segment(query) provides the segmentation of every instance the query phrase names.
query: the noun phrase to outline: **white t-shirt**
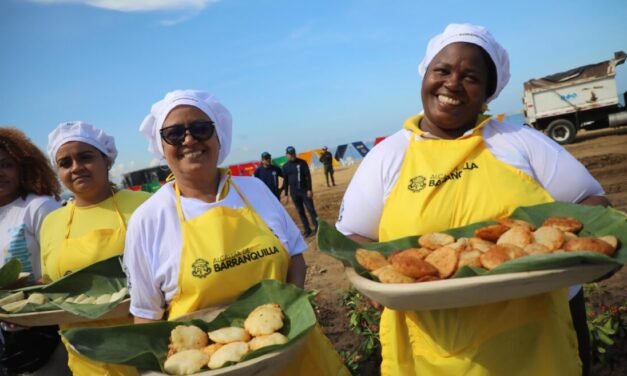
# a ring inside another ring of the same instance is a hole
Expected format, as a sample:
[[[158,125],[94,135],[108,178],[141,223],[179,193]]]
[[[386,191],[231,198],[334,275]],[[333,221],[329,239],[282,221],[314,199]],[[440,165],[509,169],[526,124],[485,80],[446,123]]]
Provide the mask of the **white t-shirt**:
[[[131,299],[130,312],[135,316],[147,319],[161,319],[166,308],[178,289],[178,276],[180,267],[182,243],[181,238],[181,228],[176,208],[176,197],[173,185],[170,183],[165,185],[133,213],[128,226],[124,256],[124,262],[129,284]],[[254,209],[278,238],[292,257],[303,252],[308,248],[296,225],[278,200],[261,180],[253,177],[232,177],[234,182]],[[221,206],[233,208],[245,208],[245,204],[235,189],[230,188],[226,196],[213,204],[192,198],[180,197],[184,215],[187,220],[195,218],[210,209]],[[218,191],[221,192],[227,178],[223,176]]]
[[[51,197],[28,194],[25,199],[19,198],[4,206],[0,207],[0,249],[2,253],[0,257],[0,266],[4,265],[10,258],[16,258],[22,263],[22,272],[31,272],[30,283],[38,280],[41,276],[40,241],[40,227],[45,217],[51,212],[59,208],[60,204]]]
[[[490,120],[488,124],[481,130],[486,146],[495,158],[527,174],[539,183],[556,201],[576,203],[590,196],[604,195],[604,190],[583,165],[562,147],[537,130],[523,126]],[[335,228],[345,235],[356,234],[372,239],[378,239],[378,229],[385,202],[392,191],[398,178],[403,160],[413,133],[407,129],[402,129],[375,146],[366,156],[354,175],[344,196]],[[421,139],[434,138],[428,132]],[[580,289],[571,289],[571,298]],[[470,129],[463,137],[472,134]]]

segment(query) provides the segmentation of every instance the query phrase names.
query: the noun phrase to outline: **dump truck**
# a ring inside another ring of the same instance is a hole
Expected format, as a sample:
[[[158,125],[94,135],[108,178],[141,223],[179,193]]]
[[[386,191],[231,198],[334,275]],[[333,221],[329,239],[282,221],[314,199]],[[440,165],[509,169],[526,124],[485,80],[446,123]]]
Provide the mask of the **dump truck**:
[[[554,74],[538,79],[532,79],[524,83],[523,106],[523,113],[529,126],[544,132],[552,139],[561,144],[567,144],[573,141],[578,131],[582,129],[590,130],[627,125],[627,108],[620,104],[616,82],[616,67],[625,62],[627,55],[623,50],[614,53],[614,58],[600,63],[587,65]],[[627,91],[622,94],[625,103],[627,103]]]

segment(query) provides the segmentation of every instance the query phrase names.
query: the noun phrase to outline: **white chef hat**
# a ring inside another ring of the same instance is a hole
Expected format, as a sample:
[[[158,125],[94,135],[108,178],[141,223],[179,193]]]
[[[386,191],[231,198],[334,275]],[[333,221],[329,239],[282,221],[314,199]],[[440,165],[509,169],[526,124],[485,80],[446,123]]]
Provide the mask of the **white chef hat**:
[[[228,155],[230,151],[232,134],[232,118],[230,112],[218,101],[216,97],[209,93],[204,91],[190,90],[176,90],[166,94],[164,98],[153,105],[150,112],[145,118],[140,126],[139,131],[148,139],[149,145],[148,150],[158,158],[162,158],[164,154],[160,134],[160,130],[166,117],[175,107],[183,105],[194,106],[202,111],[214,122],[217,135],[220,145],[220,149],[218,157],[218,164],[222,163]]]
[[[90,145],[98,149],[110,159],[113,165],[118,154],[113,137],[108,135],[102,130],[92,125],[82,121],[61,122],[48,136],[48,141],[47,150],[53,165],[56,165],[56,155],[60,147],[66,143],[74,141],[82,142]]]
[[[438,34],[429,41],[425,56],[419,65],[418,70],[420,75],[423,77],[428,66],[436,55],[444,48],[450,44],[460,42],[464,42],[474,44],[479,46],[485,50],[491,58],[495,66],[497,79],[496,88],[494,92],[485,102],[489,102],[497,97],[508,82],[510,78],[508,53],[494,38],[486,28],[470,24],[449,24],[442,34]]]

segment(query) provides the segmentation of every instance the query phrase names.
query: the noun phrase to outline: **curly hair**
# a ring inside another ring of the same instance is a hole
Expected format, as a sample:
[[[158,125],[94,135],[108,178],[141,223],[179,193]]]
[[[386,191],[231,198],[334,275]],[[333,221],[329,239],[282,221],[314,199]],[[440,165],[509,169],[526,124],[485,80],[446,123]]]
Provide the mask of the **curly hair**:
[[[61,190],[59,182],[47,158],[41,150],[35,146],[25,134],[16,128],[6,128],[0,127],[0,149],[5,151],[18,165],[19,187],[19,195],[24,198],[30,193],[52,196],[58,199]]]

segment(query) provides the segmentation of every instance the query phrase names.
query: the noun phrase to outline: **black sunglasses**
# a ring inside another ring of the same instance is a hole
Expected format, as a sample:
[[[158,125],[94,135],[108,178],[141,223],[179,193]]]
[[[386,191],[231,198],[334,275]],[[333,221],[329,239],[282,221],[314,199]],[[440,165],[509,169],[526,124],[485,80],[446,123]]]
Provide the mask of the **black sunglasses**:
[[[205,141],[211,138],[215,131],[215,124],[211,121],[203,121],[196,121],[186,124],[176,124],[161,129],[160,132],[161,138],[167,143],[174,146],[180,146],[184,141],[188,130],[192,137],[198,141]]]

